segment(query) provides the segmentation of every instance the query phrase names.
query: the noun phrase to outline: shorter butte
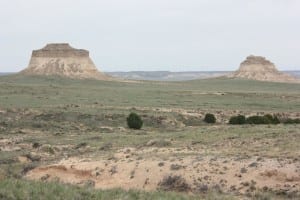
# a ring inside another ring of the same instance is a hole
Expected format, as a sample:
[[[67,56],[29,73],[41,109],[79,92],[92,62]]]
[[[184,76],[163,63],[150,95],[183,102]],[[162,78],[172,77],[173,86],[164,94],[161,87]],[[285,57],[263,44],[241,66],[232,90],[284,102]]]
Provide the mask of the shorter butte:
[[[55,75],[72,78],[79,79],[89,79],[108,80],[112,79],[112,78],[98,71],[92,60],[90,59],[88,50],[79,49],[75,49],[66,43],[54,43],[52,44],[48,44],[43,48],[39,50],[34,50],[32,53],[31,59],[28,67],[19,73],[29,75],[44,75],[48,76],[51,75]]]
[[[228,75],[228,77],[235,78],[240,78],[256,80],[262,81],[283,82],[299,83],[300,81],[300,80],[292,76],[278,71],[273,63],[266,59],[265,57],[257,56],[250,55],[240,65],[240,67],[237,71],[232,74]]]

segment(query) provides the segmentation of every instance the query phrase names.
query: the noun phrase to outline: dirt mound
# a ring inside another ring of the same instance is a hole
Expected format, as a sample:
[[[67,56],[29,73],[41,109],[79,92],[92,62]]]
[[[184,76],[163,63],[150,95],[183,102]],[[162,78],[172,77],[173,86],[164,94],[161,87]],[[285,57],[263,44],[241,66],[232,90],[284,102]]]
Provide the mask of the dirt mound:
[[[250,55],[240,65],[240,67],[237,71],[232,74],[228,75],[229,77],[234,78],[242,78],[255,80],[264,81],[281,82],[285,82],[300,83],[300,80],[287,74],[280,72],[277,70],[275,65],[264,57]]]
[[[75,49],[66,43],[54,43],[52,44],[48,44],[43,48],[39,50],[33,50],[31,58],[29,65],[25,70],[21,71],[21,74],[30,75],[57,75],[71,78],[84,79],[91,79],[108,80],[112,78],[98,71],[92,60],[90,59],[88,50],[79,49]]]

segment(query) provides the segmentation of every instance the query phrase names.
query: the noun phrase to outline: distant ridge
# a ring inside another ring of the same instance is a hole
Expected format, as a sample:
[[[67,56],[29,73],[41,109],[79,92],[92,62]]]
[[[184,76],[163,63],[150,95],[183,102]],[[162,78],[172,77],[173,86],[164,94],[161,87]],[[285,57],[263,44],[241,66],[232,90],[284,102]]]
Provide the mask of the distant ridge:
[[[4,76],[12,74],[16,74],[15,73],[11,72],[3,72],[1,73],[0,71],[0,76]]]
[[[214,77],[223,76],[231,72],[226,71],[210,71],[212,72],[204,71],[189,71],[181,72],[161,71],[131,71],[127,72],[106,72],[112,76],[120,78],[130,79],[137,80],[142,80],[163,81],[183,81],[199,79],[212,78]]]
[[[127,72],[105,72],[107,75],[118,78],[125,79],[147,80],[166,81],[185,81],[199,79],[211,78],[221,76],[227,75],[234,72],[230,71],[215,71],[211,72],[203,71],[193,71],[177,72],[173,72],[167,71],[169,72],[164,71],[163,75],[158,71],[131,71]],[[300,71],[282,71],[285,73],[293,76],[299,79],[300,77]],[[0,73],[0,76],[11,75],[16,74],[17,73]]]

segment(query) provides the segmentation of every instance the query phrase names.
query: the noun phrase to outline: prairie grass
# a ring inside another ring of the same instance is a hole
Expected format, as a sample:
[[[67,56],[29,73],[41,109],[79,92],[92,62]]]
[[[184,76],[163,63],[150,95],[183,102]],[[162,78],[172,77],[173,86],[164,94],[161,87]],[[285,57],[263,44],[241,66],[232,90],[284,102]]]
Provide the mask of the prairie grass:
[[[199,111],[223,114],[236,111],[259,113],[281,113],[299,115],[300,111],[300,84],[274,83],[234,79],[217,78],[213,79],[181,82],[153,82],[149,81],[128,83],[88,80],[80,80],[64,79],[56,77],[30,77],[15,75],[0,77],[0,140],[15,140],[9,148],[20,145],[21,149],[15,150],[0,151],[0,199],[235,199],[271,199],[282,198],[270,193],[259,192],[253,196],[249,197],[218,193],[213,190],[204,195],[181,194],[160,191],[152,192],[134,191],[136,190],[125,191],[121,189],[105,190],[97,190],[85,187],[80,187],[54,182],[35,182],[22,179],[25,171],[36,166],[54,163],[66,157],[79,157],[96,159],[109,158],[117,151],[124,148],[142,148],[150,141],[156,140],[155,148],[188,149],[192,147],[198,156],[204,155],[223,157],[246,157],[283,158],[298,159],[300,155],[300,124],[258,125],[242,125],[232,126],[222,122],[212,125],[205,124],[202,118],[195,116],[187,116],[172,109],[183,109],[189,111]],[[131,112],[136,112],[143,117],[144,123],[142,130],[129,130],[126,125],[126,117]],[[41,160],[29,164],[20,162],[19,159],[33,152],[37,152],[42,155]],[[181,157],[193,154],[191,152],[174,151],[171,155]],[[155,156],[150,153],[144,156],[141,152],[140,157]]]
[[[169,200],[195,200],[197,199],[218,200],[225,199],[223,200],[235,199],[232,196],[223,194],[217,194],[213,191],[204,196],[197,196],[180,193],[166,192],[161,191],[151,192],[147,192],[132,190],[126,191],[121,189],[101,190],[96,190],[92,188],[86,187],[81,187],[65,184],[54,182],[47,183],[43,182],[38,182],[21,180],[17,179],[7,179],[0,182],[0,199],[7,200],[13,200],[22,199],[26,200],[32,199],[55,200],[108,200],[106,199],[115,200],[150,200],[154,199]]]

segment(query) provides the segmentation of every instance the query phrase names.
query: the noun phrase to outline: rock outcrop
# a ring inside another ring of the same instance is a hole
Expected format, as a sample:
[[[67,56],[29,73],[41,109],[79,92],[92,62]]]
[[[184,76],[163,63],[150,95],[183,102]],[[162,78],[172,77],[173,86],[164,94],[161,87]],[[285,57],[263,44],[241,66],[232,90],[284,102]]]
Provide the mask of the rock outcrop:
[[[32,53],[31,59],[28,67],[22,71],[21,70],[21,74],[32,75],[55,75],[72,78],[83,79],[91,79],[108,80],[112,78],[100,72],[99,72],[93,62],[90,58],[87,50],[80,49],[76,49],[72,47],[66,43],[54,43],[52,44],[48,44],[43,48],[39,50],[34,50]]]
[[[250,55],[240,65],[240,67],[237,71],[232,74],[228,75],[229,77],[238,78],[242,78],[256,80],[262,81],[283,82],[295,82],[299,83],[300,81],[300,80],[287,74],[280,72],[277,70],[275,65],[264,57]]]

